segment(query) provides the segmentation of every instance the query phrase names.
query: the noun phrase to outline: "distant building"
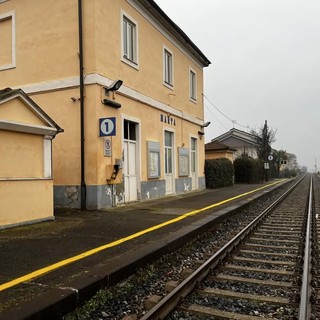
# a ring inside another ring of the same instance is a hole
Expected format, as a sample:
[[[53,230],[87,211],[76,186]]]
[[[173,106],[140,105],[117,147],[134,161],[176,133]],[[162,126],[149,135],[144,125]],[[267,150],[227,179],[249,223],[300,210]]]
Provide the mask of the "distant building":
[[[154,0],[82,0],[82,16],[78,11],[79,1],[51,0],[41,1],[23,0],[0,1],[0,87],[21,88],[65,129],[64,134],[57,137],[53,146],[54,202],[56,207],[99,209],[141,200],[145,200],[205,188],[204,167],[204,143],[201,128],[204,123],[203,92],[203,70],[211,62],[190,39],[161,9]]]
[[[233,162],[234,158],[234,154],[237,150],[230,147],[222,143],[215,141],[211,141],[213,142],[206,143],[205,146],[205,159],[207,160],[221,158],[226,158]]]
[[[233,154],[233,160],[244,154],[245,154],[254,159],[258,158],[257,150],[258,146],[255,136],[249,133],[234,128],[210,141],[215,142],[219,142],[224,144],[231,148],[237,150]]]
[[[297,170],[298,168],[298,164],[296,155],[291,153],[286,152],[285,155],[285,159],[280,160],[280,172],[287,170],[291,171],[293,170]]]

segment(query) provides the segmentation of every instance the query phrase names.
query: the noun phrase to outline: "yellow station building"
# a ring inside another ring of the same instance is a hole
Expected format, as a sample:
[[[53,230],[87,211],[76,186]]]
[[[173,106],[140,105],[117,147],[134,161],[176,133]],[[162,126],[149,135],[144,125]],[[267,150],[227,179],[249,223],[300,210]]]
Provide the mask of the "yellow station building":
[[[15,89],[20,88],[53,119],[64,129],[64,133],[57,135],[53,145],[54,207],[100,209],[136,201],[151,199],[205,188],[204,167],[204,149],[203,68],[209,66],[210,61],[188,37],[161,9],[154,0],[4,0],[0,0],[0,90],[9,87]],[[6,153],[6,149],[0,147],[1,152]]]

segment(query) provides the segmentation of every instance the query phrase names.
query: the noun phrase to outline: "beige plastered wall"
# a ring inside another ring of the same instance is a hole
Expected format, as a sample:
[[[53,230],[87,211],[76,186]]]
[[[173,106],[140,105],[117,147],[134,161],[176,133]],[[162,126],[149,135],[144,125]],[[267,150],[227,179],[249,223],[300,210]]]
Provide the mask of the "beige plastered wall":
[[[85,150],[86,184],[92,185],[121,182],[121,171],[116,181],[107,181],[107,166],[115,164],[115,159],[121,159],[123,147],[123,123],[124,119],[137,122],[140,127],[138,139],[140,160],[139,167],[139,176],[142,181],[147,181],[147,160],[146,141],[156,141],[160,143],[161,158],[163,160],[164,138],[164,129],[175,133],[175,152],[177,156],[177,147],[185,147],[190,148],[190,140],[192,136],[198,139],[198,175],[203,177],[203,165],[204,161],[203,140],[198,136],[199,126],[179,117],[172,117],[175,121],[175,126],[160,121],[160,114],[167,114],[163,111],[124,96],[115,92],[114,101],[121,104],[121,109],[116,109],[101,103],[104,92],[100,85],[88,85],[85,89],[86,94],[85,101]],[[65,129],[64,133],[56,136],[53,145],[53,168],[55,185],[71,185],[80,183],[80,102],[70,99],[77,94],[77,89],[69,89],[32,96],[31,97]],[[116,136],[111,137],[112,143],[112,157],[104,157],[104,138],[99,136],[99,118],[116,117]],[[164,164],[161,159],[161,179],[164,179]],[[178,168],[174,171],[178,173]]]
[[[215,153],[206,152],[205,157],[206,160],[222,158],[226,158],[233,162],[233,153],[221,152],[213,152]]]
[[[25,1],[11,0],[0,4],[0,15],[14,10],[16,21],[15,25],[16,43],[16,67],[7,71],[1,71],[0,87],[10,86],[20,87],[24,85],[65,78],[78,75],[78,43],[77,32],[78,28],[77,19],[77,6],[76,1],[48,0],[44,1],[30,0]]]
[[[166,37],[161,30],[159,24],[148,20],[132,6],[128,2],[123,0],[114,2],[110,11],[110,6],[104,5],[104,0],[96,0],[96,31],[95,35],[97,68],[101,74],[106,75],[112,79],[125,79],[125,84],[131,88],[144,93],[153,98],[177,109],[193,115],[199,119],[203,119],[203,101],[202,97],[203,89],[203,71],[201,67],[183,51],[176,47],[177,43],[174,38],[170,36]],[[122,55],[120,38],[121,40],[122,13],[130,18],[136,23],[138,31],[138,64],[136,68],[130,66],[121,60]],[[163,53],[164,47],[173,53],[174,83],[172,90],[163,84]],[[190,68],[197,74],[197,102],[192,102],[189,98],[189,72]],[[107,65],[106,61],[110,61]]]
[[[48,219],[53,219],[53,183],[52,179],[44,179],[43,174],[44,170],[43,166],[43,136],[23,133],[0,130],[0,194],[0,229],[9,226]]]
[[[145,18],[144,13],[140,13],[127,0],[83,0],[84,22],[84,70],[86,77],[91,74],[98,74],[109,79],[123,79],[126,87],[182,112],[184,116],[192,115],[196,119],[203,119],[203,71],[196,61],[184,51],[176,47],[176,40],[162,32],[160,24]],[[28,0],[28,5],[23,1],[11,0],[0,4],[0,14],[14,9],[16,16],[16,35],[17,39],[16,54],[17,65],[14,69],[1,71],[0,87],[12,86],[20,87],[53,81],[59,86],[59,81],[79,76],[77,1],[51,0],[46,1]],[[136,119],[141,122],[140,151],[140,180],[147,181],[146,163],[146,140],[159,141],[163,153],[163,132],[165,128],[175,132],[175,155],[179,146],[190,147],[190,137],[198,137],[198,175],[203,177],[204,149],[204,141],[198,135],[201,126],[175,116],[176,126],[159,122],[160,114],[164,112],[117,93],[115,101],[122,104],[122,109],[114,109],[101,104],[101,85],[87,85],[85,89],[85,138],[86,184],[106,184],[106,165],[113,164],[115,159],[122,157],[122,121],[126,118]],[[53,146],[53,169],[55,185],[80,185],[80,115],[79,88],[66,88],[56,90],[32,92],[31,96],[66,132],[56,137]],[[138,29],[138,47],[139,65],[134,68],[121,60],[121,36],[122,14],[127,15],[136,22]],[[112,138],[113,155],[110,159],[103,156],[103,138],[98,137],[98,118],[114,116],[117,120],[117,136]],[[164,47],[173,53],[174,85],[171,89],[163,85],[163,51]],[[197,102],[192,102],[189,98],[189,72],[190,68],[197,73]],[[163,179],[163,161],[161,161],[161,179]],[[75,103],[71,98],[76,98]]]

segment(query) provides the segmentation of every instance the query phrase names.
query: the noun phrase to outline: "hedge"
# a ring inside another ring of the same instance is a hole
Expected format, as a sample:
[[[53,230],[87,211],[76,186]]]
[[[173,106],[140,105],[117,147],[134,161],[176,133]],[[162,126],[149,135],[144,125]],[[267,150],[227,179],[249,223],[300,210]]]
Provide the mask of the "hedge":
[[[234,165],[235,177],[235,182],[240,183],[255,183],[264,181],[265,176],[265,172],[263,166],[263,162],[257,159],[253,159],[248,157],[242,157],[236,159],[233,164]]]
[[[213,188],[224,187],[229,186],[233,184],[234,176],[234,169],[231,161],[225,158],[220,158],[216,159],[205,160],[205,168],[206,188]]]

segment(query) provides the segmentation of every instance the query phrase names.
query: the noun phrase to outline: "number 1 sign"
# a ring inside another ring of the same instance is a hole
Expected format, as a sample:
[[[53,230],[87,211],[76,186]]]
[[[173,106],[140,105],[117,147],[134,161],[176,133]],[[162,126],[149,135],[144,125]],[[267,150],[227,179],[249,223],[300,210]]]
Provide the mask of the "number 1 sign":
[[[99,135],[100,137],[107,136],[115,136],[116,134],[116,118],[114,117],[110,117],[112,118],[100,118],[99,121]]]

